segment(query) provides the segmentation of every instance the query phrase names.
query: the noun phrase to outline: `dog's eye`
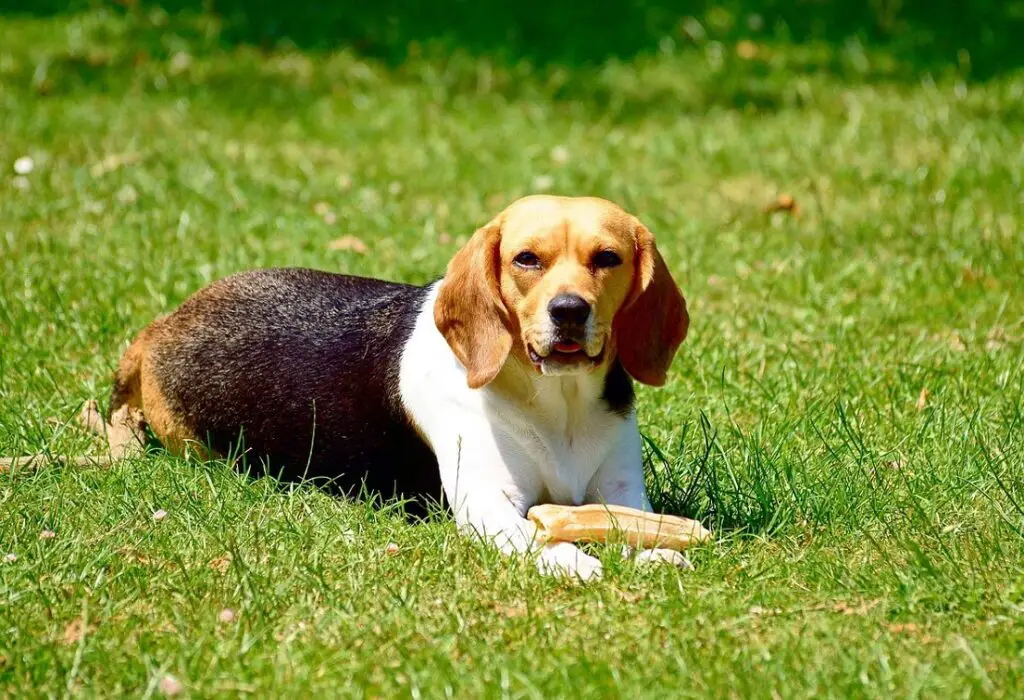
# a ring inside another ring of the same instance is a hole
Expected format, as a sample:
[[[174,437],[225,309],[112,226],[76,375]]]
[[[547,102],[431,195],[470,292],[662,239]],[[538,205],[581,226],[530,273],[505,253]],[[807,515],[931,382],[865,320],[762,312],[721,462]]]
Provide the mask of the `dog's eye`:
[[[540,260],[537,255],[529,251],[523,251],[516,255],[512,262],[517,266],[526,269],[540,269]]]
[[[594,255],[592,262],[595,268],[602,269],[616,267],[622,263],[621,258],[615,252],[604,250]]]

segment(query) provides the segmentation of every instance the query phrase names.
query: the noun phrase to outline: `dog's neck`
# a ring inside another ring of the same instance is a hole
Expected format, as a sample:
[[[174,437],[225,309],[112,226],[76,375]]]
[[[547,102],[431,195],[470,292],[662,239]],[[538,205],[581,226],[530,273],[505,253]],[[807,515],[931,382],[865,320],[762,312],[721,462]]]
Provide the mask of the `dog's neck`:
[[[549,376],[541,374],[528,362],[512,354],[489,387],[501,393],[506,399],[549,419],[562,417],[571,423],[578,416],[582,417],[593,411],[603,395],[610,364],[604,363],[588,372]]]

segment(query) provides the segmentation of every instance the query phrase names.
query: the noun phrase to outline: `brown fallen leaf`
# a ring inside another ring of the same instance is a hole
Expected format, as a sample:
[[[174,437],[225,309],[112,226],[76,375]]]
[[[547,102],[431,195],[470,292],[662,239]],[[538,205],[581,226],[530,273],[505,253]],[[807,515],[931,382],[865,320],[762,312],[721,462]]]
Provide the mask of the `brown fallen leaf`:
[[[913,637],[916,643],[927,644],[941,643],[941,640],[929,634],[916,623],[889,623],[886,627],[891,633]]]
[[[858,605],[851,605],[842,600],[833,606],[833,611],[845,615],[853,615],[862,616],[866,614],[880,603],[880,600],[862,602]]]
[[[1010,342],[1016,342],[1007,333],[1005,329],[1001,326],[994,326],[987,335],[986,345],[986,349],[990,351],[998,350]]]
[[[495,604],[494,607],[495,612],[505,617],[512,618],[522,617],[527,614],[527,609],[521,604],[505,605],[499,604]]]
[[[90,51],[86,57],[86,61],[89,66],[93,68],[97,68],[109,65],[113,58],[113,53],[106,50],[99,49]]]
[[[748,60],[752,59],[757,56],[759,51],[758,47],[754,42],[747,40],[740,40],[736,46],[736,52],[739,57]]]
[[[208,563],[209,568],[219,573],[225,573],[228,569],[232,561],[231,555],[223,555],[212,560]]]
[[[141,160],[141,155],[137,153],[126,153],[124,154],[112,154],[107,156],[102,160],[91,167],[90,173],[93,178],[98,178],[125,166],[135,164]]]
[[[801,211],[800,207],[791,195],[784,193],[780,193],[775,200],[763,208],[763,213],[772,213],[784,211],[789,213],[794,216],[799,216]]]
[[[893,623],[888,625],[889,630],[895,633],[904,633],[902,632],[912,633],[918,631],[918,626],[914,623]]]
[[[616,589],[615,592],[622,601],[629,603],[635,603],[646,598],[646,596],[643,592]]]
[[[917,411],[923,411],[927,405],[927,401],[929,394],[927,387],[922,387],[917,401]]]
[[[64,630],[62,640],[63,644],[68,646],[76,644],[87,634],[91,632],[94,628],[92,625],[86,626],[81,618],[78,618],[67,624]]]
[[[118,550],[119,554],[127,560],[145,566],[149,565],[151,563],[151,559],[141,552],[131,547],[123,547]]]
[[[328,250],[337,251],[351,251],[360,254],[364,254],[368,252],[369,248],[363,241],[351,235],[347,235],[332,241],[328,244]]]
[[[159,691],[166,696],[171,697],[179,695],[184,689],[183,684],[176,678],[172,675],[167,674],[161,679],[158,684]]]

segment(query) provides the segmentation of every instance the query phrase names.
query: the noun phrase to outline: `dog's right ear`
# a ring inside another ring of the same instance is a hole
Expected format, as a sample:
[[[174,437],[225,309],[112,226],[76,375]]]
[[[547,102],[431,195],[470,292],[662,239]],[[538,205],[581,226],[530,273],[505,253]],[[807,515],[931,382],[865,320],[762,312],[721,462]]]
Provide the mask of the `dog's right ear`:
[[[467,372],[467,382],[470,388],[480,388],[494,379],[506,361],[512,345],[512,336],[509,330],[508,312],[501,298],[499,285],[501,221],[499,217],[478,230],[450,262],[434,306],[435,324]]]
[[[615,326],[619,358],[624,368],[635,379],[650,386],[661,386],[666,382],[667,373],[678,348],[688,334],[689,318],[685,300],[655,244],[654,236],[642,223],[636,221],[637,252],[636,257],[636,269],[632,292],[615,319]]]

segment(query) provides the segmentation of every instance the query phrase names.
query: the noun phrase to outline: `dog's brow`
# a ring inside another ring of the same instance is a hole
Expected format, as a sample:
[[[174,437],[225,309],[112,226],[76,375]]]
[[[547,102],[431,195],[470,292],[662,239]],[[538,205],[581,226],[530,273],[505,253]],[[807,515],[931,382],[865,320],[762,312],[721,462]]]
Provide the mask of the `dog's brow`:
[[[559,226],[551,226],[546,224],[526,229],[526,232],[509,239],[509,242],[516,248],[536,246],[557,238],[559,231]],[[568,227],[564,226],[564,236],[568,235]]]
[[[606,231],[617,238],[620,237],[629,238],[632,232],[628,217],[619,212],[611,210],[604,211],[600,219],[600,226],[601,230]]]

